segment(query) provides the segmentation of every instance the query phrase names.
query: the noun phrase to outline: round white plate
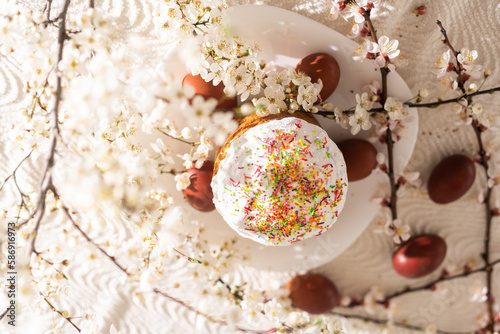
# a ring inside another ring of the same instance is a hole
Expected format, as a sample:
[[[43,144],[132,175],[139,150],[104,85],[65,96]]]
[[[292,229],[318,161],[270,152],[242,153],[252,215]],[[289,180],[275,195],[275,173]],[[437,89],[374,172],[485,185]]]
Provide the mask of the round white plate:
[[[380,80],[380,73],[372,62],[366,61],[361,63],[351,59],[358,44],[339,33],[319,23],[298,14],[277,7],[254,5],[230,7],[226,13],[227,23],[244,39],[257,41],[262,50],[260,57],[279,68],[293,68],[304,57],[315,52],[324,52],[333,56],[339,64],[341,71],[340,82],[334,94],[327,100],[340,108],[345,109],[355,106],[355,93],[361,93],[361,88],[373,80]],[[229,238],[237,237],[240,251],[249,256],[251,266],[261,269],[280,271],[288,270],[295,271],[308,270],[326,263],[340,254],[353,243],[374,217],[381,207],[371,202],[380,184],[387,184],[388,180],[385,174],[375,172],[365,179],[350,183],[346,202],[338,220],[331,229],[322,235],[305,240],[289,246],[265,246],[240,236],[228,226],[216,211],[209,213],[194,213],[197,219],[205,223],[209,239],[215,242]],[[396,170],[401,172],[408,162],[413,150],[417,135],[418,117],[416,109],[411,109],[409,114],[415,118],[408,126],[402,138],[394,147]],[[411,92],[402,78],[396,73],[390,72],[388,79],[389,96],[394,96],[404,101],[412,97]],[[333,121],[322,117],[316,117],[321,125],[328,133],[332,140],[338,142],[344,139],[353,137],[348,130],[344,130]],[[384,145],[374,144],[379,152],[386,152]],[[362,131],[356,137],[367,138],[370,134]],[[187,210],[196,211],[186,204]]]

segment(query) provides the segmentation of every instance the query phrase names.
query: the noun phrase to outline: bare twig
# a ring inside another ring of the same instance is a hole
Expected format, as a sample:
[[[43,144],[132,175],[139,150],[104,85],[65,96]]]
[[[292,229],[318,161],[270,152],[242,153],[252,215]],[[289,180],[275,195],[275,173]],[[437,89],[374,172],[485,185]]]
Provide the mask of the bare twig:
[[[153,292],[166,298],[177,303],[186,308],[192,312],[206,319],[211,322],[224,326],[228,325],[226,321],[216,319],[202,312],[187,304],[181,300],[170,295],[156,288],[152,290]],[[263,331],[259,330],[255,330],[236,327],[235,329],[240,332],[246,333],[261,334],[275,333],[278,330],[275,328]]]
[[[438,107],[444,104],[452,103],[456,103],[460,101],[461,99],[465,99],[467,100],[472,97],[485,94],[489,94],[500,91],[500,86],[489,89],[466,94],[462,94],[460,97],[445,100],[427,103],[404,103],[410,107],[420,107],[433,108]]]
[[[87,233],[84,232],[75,220],[69,210],[66,206],[63,206],[62,209],[72,224],[88,242],[95,246],[98,250],[108,258],[124,273],[128,276],[132,276],[131,275],[127,270],[126,268],[119,264],[115,257],[111,255],[93,240],[89,237]]]
[[[62,312],[53,306],[53,304],[49,302],[47,298],[44,298],[45,301],[53,311],[57,313],[73,326],[78,332],[81,332],[81,329],[70,319],[72,318],[66,317],[64,316],[63,312]]]
[[[5,185],[11,177],[15,180],[15,177],[16,173],[21,166],[27,158],[29,158],[32,153],[32,151],[22,159],[14,169],[12,173],[5,178],[1,186],[0,187],[0,192],[2,191]],[[22,195],[22,192],[21,193]]]
[[[184,254],[175,248],[173,248],[174,251],[180,255],[188,260],[189,262],[199,264],[203,264],[203,261],[193,258]]]
[[[186,144],[193,146],[193,147],[196,146],[196,143],[188,141],[178,137],[176,137],[172,135],[157,127],[155,129],[161,133],[171,138]]]

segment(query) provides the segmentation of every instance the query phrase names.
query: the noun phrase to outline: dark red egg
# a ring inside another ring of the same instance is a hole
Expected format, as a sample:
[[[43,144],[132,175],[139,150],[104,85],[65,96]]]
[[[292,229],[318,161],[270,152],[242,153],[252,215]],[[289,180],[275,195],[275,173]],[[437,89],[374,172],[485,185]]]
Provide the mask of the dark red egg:
[[[316,274],[307,274],[303,275],[298,275],[288,282],[286,287],[290,292],[290,297],[294,306],[300,309],[308,312],[312,314],[319,314],[328,312],[338,305],[339,301],[339,294],[334,284],[324,276]]]
[[[443,159],[433,170],[427,183],[428,194],[433,201],[440,204],[446,204],[454,201],[460,198],[468,191],[474,182],[476,173],[474,162],[466,156],[458,154],[456,154]]]
[[[182,83],[183,87],[187,86],[191,86],[195,89],[195,94],[203,96],[205,99],[212,98],[216,98],[219,102],[215,108],[222,109],[234,109],[237,105],[237,97],[227,97],[224,92],[225,85],[221,82],[215,87],[212,82],[213,81],[207,82],[199,75],[194,76],[191,74],[187,74],[184,78]]]
[[[200,211],[207,212],[214,210],[215,206],[213,202],[213,194],[211,186],[211,182],[213,174],[214,163],[207,160],[200,169],[192,168],[185,171],[189,174],[190,186],[183,190],[184,197],[189,202],[191,206]]]
[[[411,238],[402,244],[400,248],[393,254],[393,266],[397,273],[407,278],[418,278],[429,274],[438,268],[444,260],[446,254],[447,248],[445,241],[437,235],[426,234],[424,235],[416,236]]]
[[[326,100],[335,90],[340,80],[340,69],[338,63],[331,55],[324,53],[315,53],[305,57],[299,62],[295,68],[296,72],[303,72],[311,78],[313,83],[316,83],[320,78],[322,81],[323,87],[320,93],[322,100]]]
[[[341,142],[337,144],[343,155],[346,164],[348,179],[349,182],[361,180],[370,175],[371,171],[377,166],[377,152],[374,146],[368,141],[361,139],[353,138]]]

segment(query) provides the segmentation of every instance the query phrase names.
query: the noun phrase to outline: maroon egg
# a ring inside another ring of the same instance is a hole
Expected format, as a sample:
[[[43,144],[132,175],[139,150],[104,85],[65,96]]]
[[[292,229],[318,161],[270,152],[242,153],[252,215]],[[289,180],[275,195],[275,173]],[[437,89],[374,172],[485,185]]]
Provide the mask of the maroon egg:
[[[313,314],[318,314],[328,312],[338,305],[339,301],[339,294],[334,284],[322,275],[314,274],[306,274],[304,275],[298,275],[288,282],[286,287],[290,292],[290,297],[294,306],[298,308]]]
[[[447,248],[445,241],[437,235],[426,234],[424,235],[416,236],[411,238],[402,244],[398,250],[393,254],[393,266],[397,273],[407,278],[418,278],[429,274],[438,268],[444,260],[446,254]]]
[[[340,69],[338,63],[331,55],[324,53],[315,53],[305,57],[299,62],[295,68],[296,72],[303,72],[311,78],[313,83],[316,83],[320,78],[322,81],[323,87],[320,93],[322,100],[326,100],[335,90],[340,80]]]
[[[441,204],[446,204],[455,201],[464,195],[470,188],[474,182],[476,173],[474,163],[471,159],[464,155],[456,154],[443,159],[433,170],[428,181],[427,187],[430,198],[435,202]]]
[[[237,97],[227,97],[224,92],[225,85],[221,82],[215,87],[212,82],[213,81],[207,82],[199,75],[194,76],[191,74],[187,74],[184,78],[182,83],[183,87],[186,86],[191,86],[195,89],[195,94],[203,96],[205,99],[212,98],[216,98],[219,102],[215,108],[222,109],[234,109],[237,105]]]
[[[194,208],[200,211],[207,212],[214,210],[215,206],[213,202],[213,194],[211,186],[211,182],[213,174],[213,169],[214,165],[212,161],[206,161],[200,169],[192,168],[185,171],[189,174],[190,186],[183,190],[184,197]]]
[[[377,159],[376,161],[377,152],[374,146],[368,141],[361,139],[353,138],[340,142],[338,146],[342,153],[346,164],[348,179],[349,182],[361,180],[370,175],[371,171],[377,166]]]

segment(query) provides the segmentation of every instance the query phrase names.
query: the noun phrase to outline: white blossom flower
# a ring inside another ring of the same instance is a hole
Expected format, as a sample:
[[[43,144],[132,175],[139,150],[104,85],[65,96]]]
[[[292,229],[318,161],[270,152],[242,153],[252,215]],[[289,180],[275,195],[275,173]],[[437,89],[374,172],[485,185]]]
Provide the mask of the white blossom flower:
[[[398,40],[391,40],[386,36],[381,36],[378,41],[378,54],[376,58],[375,62],[379,67],[383,67],[387,64],[392,60],[399,56],[400,52],[398,48],[399,43]]]
[[[241,308],[235,305],[230,307],[229,307],[225,313],[226,317],[226,320],[229,325],[235,325],[239,323],[241,321],[242,317],[242,312]]]
[[[349,125],[351,125],[351,132],[354,136],[355,135],[362,129],[364,130],[368,130],[371,126],[372,125],[370,121],[368,112],[365,109],[361,108],[356,108],[355,113],[349,117]]]
[[[306,324],[310,321],[309,315],[307,313],[303,312],[291,312],[287,315],[286,322],[289,326],[294,327],[300,326]]]
[[[403,119],[403,117],[407,115],[407,111],[408,107],[406,106],[396,98],[392,97],[388,97],[384,105],[384,109],[387,111],[389,116],[391,120],[399,120]]]
[[[272,300],[268,301],[264,304],[264,312],[265,314],[270,320],[275,321],[281,321],[284,316],[285,313],[283,309],[281,304],[275,299],[273,298]]]
[[[438,78],[440,78],[446,75],[451,71],[455,69],[454,65],[450,61],[450,50],[447,50],[447,51],[441,54],[438,59],[437,63],[435,64],[437,68],[436,74]]]
[[[375,309],[379,301],[383,301],[385,297],[384,291],[378,286],[372,286],[369,292],[364,296],[363,301],[364,308],[366,312],[370,314],[374,314],[375,313]]]
[[[348,128],[349,118],[349,117],[338,108],[336,107],[334,110],[335,120],[342,128],[346,129]]]
[[[389,233],[393,235],[393,240],[396,244],[400,244],[403,241],[407,241],[410,237],[410,227],[408,224],[404,224],[400,219],[396,219],[391,222],[391,224],[386,226],[387,233],[389,234]]]
[[[481,75],[480,71],[482,67],[481,65],[475,65],[475,61],[478,56],[477,50],[470,50],[466,48],[462,48],[460,52],[457,57],[457,59],[461,66],[464,72],[473,79],[478,79]]]
[[[473,103],[469,106],[473,115],[477,115],[481,113],[482,113],[483,109],[481,104],[477,103]]]
[[[297,101],[298,104],[301,105],[304,110],[309,111],[313,106],[313,105],[317,100],[317,98],[322,86],[321,79],[317,86],[316,84],[300,85],[298,90]]]
[[[233,118],[233,114],[228,112],[214,112],[211,119],[211,125],[207,126],[206,135],[213,137],[216,145],[223,145],[227,138],[227,136],[238,128],[237,122]]]
[[[188,173],[183,173],[175,176],[176,186],[177,190],[180,191],[186,189],[191,183]]]
[[[487,288],[483,282],[479,280],[477,280],[470,286],[471,294],[470,301],[474,303],[482,303],[487,300],[487,295],[486,297],[487,292]]]

